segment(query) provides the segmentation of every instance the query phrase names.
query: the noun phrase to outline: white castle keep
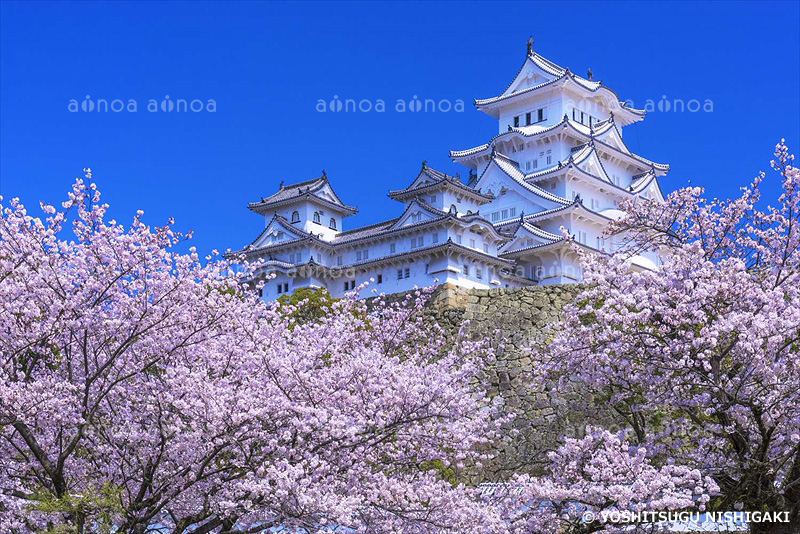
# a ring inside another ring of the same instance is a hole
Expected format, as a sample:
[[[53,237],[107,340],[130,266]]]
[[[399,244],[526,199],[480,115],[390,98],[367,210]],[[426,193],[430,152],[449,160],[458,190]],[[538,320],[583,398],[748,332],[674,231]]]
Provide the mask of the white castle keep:
[[[664,200],[656,178],[669,172],[669,165],[655,163],[631,152],[623,140],[623,127],[642,120],[646,112],[626,106],[611,89],[594,80],[590,70],[585,79],[535,53],[530,39],[525,61],[510,84],[498,97],[475,100],[475,108],[499,121],[498,134],[481,146],[450,152],[451,160],[470,169],[468,182],[435,170],[424,164],[407,188],[388,192],[388,196],[404,205],[398,217],[360,228],[344,230],[343,219],[358,212],[338,197],[326,176],[279,187],[277,192],[247,206],[265,219],[265,228],[243,252],[248,260],[264,259],[261,275],[272,275],[262,289],[262,297],[268,301],[299,288],[326,288],[333,297],[340,297],[366,281],[379,293],[393,293],[443,282],[476,289],[580,282],[581,270],[573,245],[563,237],[560,228],[565,228],[580,247],[603,254],[620,245],[602,237],[607,222],[622,215],[620,201],[637,196]],[[636,268],[658,269],[659,259],[654,252],[634,257]]]

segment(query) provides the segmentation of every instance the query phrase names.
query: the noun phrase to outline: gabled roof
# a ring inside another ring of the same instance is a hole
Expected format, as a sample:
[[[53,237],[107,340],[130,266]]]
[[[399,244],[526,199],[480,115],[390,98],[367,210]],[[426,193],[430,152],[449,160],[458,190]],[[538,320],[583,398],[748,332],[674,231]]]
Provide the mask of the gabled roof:
[[[400,228],[406,220],[410,217],[410,212],[415,209],[420,209],[429,215],[431,219],[437,219],[445,217],[449,214],[432,206],[418,197],[416,197],[408,204],[401,215],[396,220],[392,228]],[[424,221],[416,221],[420,223]],[[427,220],[423,222],[428,222]]]
[[[258,213],[264,213],[275,207],[312,199],[327,206],[332,209],[346,215],[351,215],[357,212],[357,208],[345,205],[336,194],[327,179],[327,175],[323,172],[323,176],[313,179],[288,185],[280,184],[278,192],[259,201],[248,204],[248,209]]]
[[[488,152],[494,144],[514,137],[523,138],[529,138],[556,132],[560,128],[568,129],[575,133],[575,137],[584,139],[588,143],[593,141],[609,152],[629,161],[633,160],[643,168],[651,166],[663,173],[669,172],[669,165],[657,163],[631,152],[623,140],[613,116],[590,127],[574,121],[565,114],[561,121],[548,127],[535,126],[511,128],[507,131],[496,135],[488,143],[472,148],[459,151],[450,151],[449,155],[453,161],[465,164],[476,156],[481,156]]]
[[[507,157],[493,150],[490,162],[481,174],[478,180],[478,183],[492,167],[496,167],[509,177],[516,183],[530,192],[541,198],[554,203],[564,205],[571,204],[568,200],[553,194],[536,185],[529,183],[525,180],[525,175],[519,169],[516,163],[511,160]]]
[[[388,196],[395,200],[404,200],[434,189],[447,188],[454,190],[462,194],[468,195],[480,203],[486,203],[491,201],[494,197],[467,186],[462,183],[459,177],[455,176],[451,176],[431,168],[424,161],[422,167],[419,173],[409,186],[401,190],[394,190],[389,192]]]
[[[662,200],[665,198],[657,179],[657,174],[652,169],[638,175],[634,176],[629,189],[633,194],[639,194],[646,190],[651,184],[655,183],[655,187]]]
[[[562,84],[568,84],[584,92],[594,93],[601,91],[616,104],[616,109],[623,114],[628,114],[627,123],[638,121],[644,117],[645,111],[628,107],[625,102],[621,101],[614,91],[603,85],[601,81],[596,82],[576,75],[567,68],[561,67],[529,49],[524,62],[511,82],[501,94],[495,97],[483,99],[476,99],[474,103],[477,108],[494,116],[491,112],[495,104],[538,91],[546,87]],[[543,80],[538,83],[523,87],[523,81],[529,77]]]
[[[502,246],[501,254],[507,253],[511,251],[529,247],[534,245],[526,245],[522,247],[515,247],[516,243],[524,239],[528,239],[532,238],[536,240],[536,245],[548,244],[563,240],[562,236],[550,233],[535,226],[525,221],[523,217],[520,217],[520,221],[514,231],[513,237],[509,242]]]
[[[297,238],[305,238],[311,235],[297,228],[282,216],[275,214],[272,218],[266,225],[263,231],[255,238],[251,244],[251,246],[255,246],[267,232],[276,226],[278,226],[284,229],[289,233],[293,235]]]

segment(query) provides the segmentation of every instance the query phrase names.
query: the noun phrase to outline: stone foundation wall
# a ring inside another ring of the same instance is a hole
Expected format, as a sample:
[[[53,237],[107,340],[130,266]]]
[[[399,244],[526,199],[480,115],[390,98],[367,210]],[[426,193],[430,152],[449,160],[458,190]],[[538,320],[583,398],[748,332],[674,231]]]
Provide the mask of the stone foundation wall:
[[[553,448],[562,436],[580,434],[587,423],[606,418],[600,413],[576,413],[568,406],[569,396],[582,394],[579,390],[566,395],[552,396],[547,387],[532,388],[530,374],[538,358],[552,337],[552,328],[561,320],[564,305],[573,299],[581,288],[577,285],[562,285],[507,289],[477,290],[444,285],[438,289],[428,304],[426,312],[431,318],[450,331],[455,333],[466,321],[465,334],[474,338],[489,336],[496,351],[496,360],[485,367],[483,378],[488,385],[490,397],[499,396],[504,409],[516,413],[518,417],[507,427],[504,438],[495,451],[496,459],[482,471],[478,478],[482,480],[497,480],[510,471],[536,471],[546,460],[545,453]]]

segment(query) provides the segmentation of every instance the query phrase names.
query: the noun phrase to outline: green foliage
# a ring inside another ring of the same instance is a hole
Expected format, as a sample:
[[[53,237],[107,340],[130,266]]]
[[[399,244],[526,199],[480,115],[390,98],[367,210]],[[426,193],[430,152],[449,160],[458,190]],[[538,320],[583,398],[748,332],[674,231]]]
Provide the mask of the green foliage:
[[[35,503],[31,509],[48,514],[62,514],[66,517],[74,518],[73,522],[50,525],[47,529],[39,532],[43,534],[81,534],[86,531],[98,534],[110,534],[114,529],[114,521],[124,512],[120,500],[121,489],[107,484],[99,488],[92,488],[82,493],[73,493],[57,498],[47,491],[38,492],[34,497]]]
[[[282,312],[295,320],[295,324],[301,324],[317,320],[329,314],[333,303],[337,300],[330,296],[326,289],[298,288],[293,293],[283,295],[276,300],[280,303]]]

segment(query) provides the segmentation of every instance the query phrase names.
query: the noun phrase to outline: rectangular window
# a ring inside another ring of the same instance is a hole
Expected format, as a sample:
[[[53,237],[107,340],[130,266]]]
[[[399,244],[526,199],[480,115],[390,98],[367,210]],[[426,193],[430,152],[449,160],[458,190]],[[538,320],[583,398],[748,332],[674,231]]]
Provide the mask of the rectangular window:
[[[527,113],[526,114],[526,125],[530,125],[531,123],[532,118],[532,114],[529,112]]]
[[[462,242],[462,237],[461,235],[457,235],[456,238],[456,242],[457,244],[461,244]]]
[[[438,233],[433,233],[432,236],[432,243],[438,243]]]
[[[337,256],[337,266],[341,266],[342,264],[342,256]]]
[[[377,277],[377,284],[381,284],[382,282],[382,274],[378,274]]]
[[[426,275],[429,271],[429,264],[425,264],[425,273]]]
[[[537,110],[537,122],[541,122],[545,120],[544,115],[544,110],[545,109],[541,108]]]
[[[394,254],[396,250],[396,246],[395,243],[391,243],[390,246],[390,253]]]
[[[538,167],[538,160],[534,160],[530,163],[532,163],[532,169],[537,169]]]
[[[404,276],[405,278],[409,278],[410,274],[410,268],[406,267],[404,270]]]
[[[501,215],[502,219],[504,220],[508,218],[508,211],[509,210],[506,209],[502,210]]]
[[[517,208],[513,207],[509,209],[510,218],[511,217],[515,217],[516,215],[516,209]]]
[[[401,280],[403,277],[403,271],[402,269],[398,269],[397,272],[397,280]]]
[[[551,190],[555,190],[556,188],[556,182],[552,182],[551,185]]]
[[[482,277],[482,268],[480,267],[476,267],[476,277],[479,279],[483,278]]]
[[[484,244],[483,247],[485,253],[489,253],[489,246],[488,244]]]
[[[362,253],[360,250],[356,252],[356,260],[359,261],[362,259]]]
[[[277,289],[277,293],[280,294],[282,293],[282,284],[278,284]]]
[[[494,222],[498,221],[499,219],[499,212],[493,212],[491,215],[491,221]]]
[[[531,161],[527,161],[526,164],[526,170],[531,170],[532,166],[531,168],[532,163]]]
[[[365,260],[369,258],[369,253],[368,249],[364,249],[362,255],[363,259]]]
[[[410,247],[413,248],[411,249],[416,248],[417,239],[415,238],[411,238],[410,241]]]
[[[346,281],[344,283],[344,291],[347,291],[349,288],[349,283],[350,282]]]
[[[465,275],[463,276],[468,276],[469,274],[469,266],[466,264],[465,263],[462,267],[462,273]]]
[[[435,203],[436,201],[436,197],[437,199],[436,195],[431,195],[430,197],[430,201],[431,203]]]
[[[470,246],[471,248],[475,248],[475,239],[470,239]]]
[[[513,123],[514,127],[519,127],[520,122],[520,118],[519,116],[515,116],[513,119]]]

